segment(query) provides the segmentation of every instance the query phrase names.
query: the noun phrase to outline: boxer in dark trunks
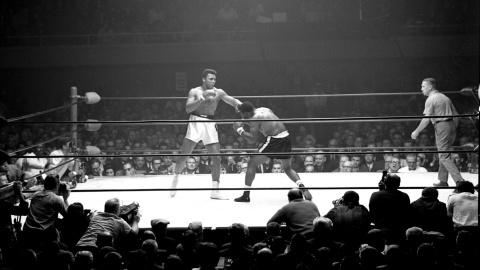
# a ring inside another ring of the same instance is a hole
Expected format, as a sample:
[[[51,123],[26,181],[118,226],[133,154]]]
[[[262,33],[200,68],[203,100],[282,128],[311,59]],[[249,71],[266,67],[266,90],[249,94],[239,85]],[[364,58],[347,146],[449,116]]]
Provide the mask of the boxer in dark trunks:
[[[291,152],[291,144],[288,132],[284,125],[274,113],[269,108],[256,108],[249,102],[245,102],[236,107],[242,116],[242,119],[253,119],[274,120],[272,121],[236,122],[233,126],[237,133],[248,141],[253,143],[257,141],[261,132],[267,138],[259,150],[260,153],[265,153],[265,155],[256,155],[248,161],[248,166],[245,178],[245,190],[241,197],[235,199],[236,202],[250,202],[250,189],[255,177],[257,166],[267,161],[272,157],[281,161],[284,171],[291,180],[296,183],[298,187],[303,188],[303,194],[306,200],[312,200],[312,196],[309,191],[305,188],[297,173],[291,167],[292,156],[288,155],[275,155],[275,153]],[[249,133],[243,129],[244,123],[250,126]]]

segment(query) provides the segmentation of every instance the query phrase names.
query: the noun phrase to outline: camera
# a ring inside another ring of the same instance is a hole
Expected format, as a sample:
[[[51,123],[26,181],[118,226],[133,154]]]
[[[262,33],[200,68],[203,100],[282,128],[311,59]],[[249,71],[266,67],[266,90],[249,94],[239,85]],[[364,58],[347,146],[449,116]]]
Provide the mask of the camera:
[[[343,202],[343,197],[332,201],[332,204],[336,206],[342,204]]]
[[[127,205],[124,205],[120,206],[120,210],[119,217],[120,217],[130,224],[132,223],[135,216],[137,215],[139,207],[139,203],[135,202],[132,203]]]
[[[387,179],[388,175],[388,171],[384,170],[382,173],[382,177],[378,184],[380,192],[381,190],[385,190],[385,180]]]

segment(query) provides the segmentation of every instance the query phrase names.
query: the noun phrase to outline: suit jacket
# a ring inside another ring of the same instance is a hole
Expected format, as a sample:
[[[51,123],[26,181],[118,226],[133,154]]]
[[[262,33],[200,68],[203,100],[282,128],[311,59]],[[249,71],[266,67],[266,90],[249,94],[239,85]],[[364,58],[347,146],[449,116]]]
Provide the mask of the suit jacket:
[[[361,164],[359,168],[359,172],[374,172],[381,171],[385,168],[383,167],[379,167],[378,164],[377,165],[375,161],[370,169],[367,165],[368,164]]]

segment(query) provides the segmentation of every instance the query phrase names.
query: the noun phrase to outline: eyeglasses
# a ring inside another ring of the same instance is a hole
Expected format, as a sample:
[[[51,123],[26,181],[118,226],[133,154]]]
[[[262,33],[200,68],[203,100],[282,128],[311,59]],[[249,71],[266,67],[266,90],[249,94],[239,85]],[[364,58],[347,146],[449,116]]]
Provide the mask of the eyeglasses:
[[[129,168],[125,168],[125,170],[130,171],[134,168],[131,167]]]
[[[389,163],[395,164],[399,164],[401,162],[399,161],[392,161]]]

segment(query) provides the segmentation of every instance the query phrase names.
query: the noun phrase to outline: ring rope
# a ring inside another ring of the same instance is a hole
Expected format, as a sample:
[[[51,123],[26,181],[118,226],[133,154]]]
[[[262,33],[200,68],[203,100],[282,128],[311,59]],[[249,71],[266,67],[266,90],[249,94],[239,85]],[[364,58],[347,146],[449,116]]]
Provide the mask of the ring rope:
[[[7,122],[13,122],[24,119],[41,115],[47,113],[55,111],[61,109],[65,108],[70,107],[73,105],[80,104],[78,103],[86,102],[86,100],[82,100],[80,101],[79,101],[65,105],[55,108],[50,109],[48,110],[42,111],[35,113],[23,116],[20,117],[7,119]],[[26,121],[25,123],[27,123]]]
[[[318,151],[320,150],[329,151],[333,149],[338,150],[349,150],[353,149],[358,150],[366,150],[375,149],[384,150],[384,152],[396,152],[395,150],[403,149],[410,150],[417,150],[438,149],[434,146],[416,147],[395,147],[357,147],[353,148],[349,147],[324,148],[292,148],[293,151],[304,150],[309,153],[312,151]],[[109,153],[123,152],[130,153],[145,152],[154,153],[177,152],[181,150],[177,149],[173,149],[157,150],[159,149],[135,150],[132,149],[128,150],[107,150],[101,151],[108,154]],[[245,148],[240,149],[220,149],[221,152],[237,152],[244,151],[248,152],[257,149]],[[194,149],[191,153],[196,153],[208,151],[205,149]],[[452,149],[462,149],[469,146],[452,146]],[[327,151],[322,153],[328,153]],[[322,152],[318,153],[321,154]]]
[[[87,193],[90,192],[138,192],[171,191],[173,190],[178,191],[211,191],[213,188],[176,188],[174,189],[168,188],[136,189],[128,188],[126,189],[72,189],[71,192]],[[345,190],[343,189],[368,190],[373,189],[378,190],[378,186],[373,186],[369,187],[309,187],[307,188],[297,187],[298,189],[321,190]],[[241,190],[289,190],[293,187],[272,187],[244,188],[220,188],[219,186],[218,190],[228,190],[232,191]],[[423,189],[428,186],[420,187],[402,186],[401,189]],[[437,189],[454,189],[457,187],[434,187]],[[25,190],[21,192],[32,193],[37,192],[34,190]]]
[[[390,152],[378,151],[369,151],[347,152],[343,152],[322,152],[322,154],[335,155],[344,155],[361,154],[359,155],[368,154],[378,154],[393,153],[397,154],[420,153],[427,153],[424,151],[394,151]],[[172,156],[172,154],[133,154],[129,155],[101,155],[97,156],[87,155],[71,155],[55,156],[55,157],[78,158],[103,157],[137,157]],[[261,155],[268,156],[280,156],[299,155],[303,155],[315,152],[274,152],[264,153],[254,152],[252,153],[248,153],[249,156]],[[428,153],[471,153],[476,152],[474,149],[470,150],[453,150],[446,150],[428,151]],[[244,155],[245,153],[205,153],[203,154],[195,154],[193,156],[225,156],[240,155]],[[40,155],[38,156],[11,156],[17,158],[50,158],[52,156]],[[180,154],[175,154],[175,156],[192,156],[193,154]]]
[[[352,122],[392,122],[400,120],[405,121],[418,121],[414,119],[433,118],[442,118],[451,117],[449,118],[478,117],[479,113],[474,114],[449,115],[443,116],[394,116],[372,117],[353,117],[331,118],[293,118],[270,120],[272,119],[216,119],[211,121],[217,124],[223,123],[226,124],[232,124],[235,122],[253,122],[276,121],[286,122],[309,123],[316,123],[341,122],[345,123]],[[130,121],[99,121],[94,122],[99,124],[130,125],[164,124],[173,125],[181,125],[192,122],[205,122],[205,120],[152,120]],[[78,121],[74,122],[70,121],[41,121],[39,122],[22,122],[16,124],[30,124],[34,125],[43,124],[70,124],[74,123],[79,124],[88,124],[93,122],[85,121]]]
[[[396,93],[368,93],[346,94],[327,94],[305,95],[282,95],[260,96],[233,96],[236,98],[248,99],[259,98],[303,98],[326,97],[349,97],[372,96],[390,96],[397,95],[395,96],[402,95],[423,95],[423,92],[398,92]],[[187,97],[102,97],[103,100],[185,100]],[[447,91],[441,93],[445,94],[461,94],[461,91]]]

